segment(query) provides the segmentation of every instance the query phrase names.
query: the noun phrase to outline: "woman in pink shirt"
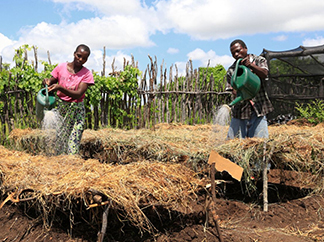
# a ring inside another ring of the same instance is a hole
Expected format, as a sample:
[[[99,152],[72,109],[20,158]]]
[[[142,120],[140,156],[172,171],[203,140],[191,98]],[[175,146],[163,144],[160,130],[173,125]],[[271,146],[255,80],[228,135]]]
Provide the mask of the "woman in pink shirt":
[[[74,59],[72,62],[62,63],[57,66],[51,73],[52,77],[49,79],[44,79],[44,83],[49,86],[48,91],[56,91],[59,98],[57,110],[62,120],[62,124],[57,129],[56,150],[57,154],[78,154],[81,139],[84,128],[85,118],[85,110],[83,102],[87,88],[94,83],[92,72],[82,65],[88,60],[90,53],[90,49],[88,46],[81,44],[76,49],[74,53]]]

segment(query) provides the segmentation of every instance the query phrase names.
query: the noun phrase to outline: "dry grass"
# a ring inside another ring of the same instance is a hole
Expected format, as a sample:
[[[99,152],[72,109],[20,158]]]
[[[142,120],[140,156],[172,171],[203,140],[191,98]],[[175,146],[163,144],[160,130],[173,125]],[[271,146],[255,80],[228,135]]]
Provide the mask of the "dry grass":
[[[123,217],[130,221],[135,225],[143,229],[151,230],[152,226],[142,211],[143,206],[162,206],[168,209],[177,210],[185,208],[190,209],[190,198],[198,188],[201,181],[196,177],[194,172],[180,164],[172,164],[157,162],[140,161],[125,165],[118,165],[104,164],[95,159],[84,160],[77,156],[58,156],[54,158],[39,155],[37,156],[32,156],[26,153],[17,151],[12,151],[0,146],[1,191],[5,191],[12,192],[12,201],[19,201],[19,195],[21,191],[28,191],[28,197],[33,197],[38,203],[46,220],[49,211],[48,202],[56,199],[52,197],[59,197],[69,201],[81,199],[87,208],[95,207],[98,204],[93,201],[93,195],[101,195],[104,201],[108,201],[114,206],[124,211]]]
[[[322,178],[324,171],[324,145],[323,141],[324,133],[324,128],[323,123],[314,127],[289,125],[273,126],[269,126],[269,140],[267,140],[265,154],[268,161],[272,164],[272,168],[293,170],[303,173],[309,173],[313,175],[313,180],[304,180],[302,175],[300,182],[301,187],[311,185],[317,189],[321,190],[323,189]],[[217,151],[224,156],[239,164],[245,169],[247,180],[256,168],[256,166],[260,167],[260,163],[263,159],[264,150],[263,146],[265,141],[263,139],[251,138],[252,139],[238,140],[232,140],[216,148]]]
[[[154,130],[137,130],[103,129],[98,131],[86,130],[82,138],[81,157],[75,156],[65,156],[51,157],[39,155],[33,156],[29,154],[45,154],[46,144],[43,131],[35,130],[14,130],[10,136],[12,147],[28,152],[11,151],[1,146],[0,155],[1,192],[9,194],[9,189],[16,195],[24,189],[31,189],[33,194],[46,211],[45,204],[54,196],[64,196],[64,200],[82,199],[88,209],[96,205],[92,197],[97,193],[116,207],[121,208],[124,212],[123,217],[142,229],[152,230],[152,226],[141,209],[146,206],[160,205],[168,209],[178,210],[185,207],[190,209],[188,198],[192,198],[202,182],[196,174],[206,172],[208,158],[210,151],[214,150],[242,166],[248,175],[255,167],[257,162],[263,159],[263,149],[264,139],[225,140],[228,127],[212,125],[200,125],[192,126],[176,124],[161,124],[156,126]],[[313,127],[286,125],[269,127],[270,138],[266,144],[266,154],[268,159],[274,167],[281,169],[289,169],[312,174],[315,178],[311,181],[300,178],[300,186],[313,185],[320,192],[323,188],[322,177],[323,170],[324,150],[323,138],[324,134],[324,125]]]

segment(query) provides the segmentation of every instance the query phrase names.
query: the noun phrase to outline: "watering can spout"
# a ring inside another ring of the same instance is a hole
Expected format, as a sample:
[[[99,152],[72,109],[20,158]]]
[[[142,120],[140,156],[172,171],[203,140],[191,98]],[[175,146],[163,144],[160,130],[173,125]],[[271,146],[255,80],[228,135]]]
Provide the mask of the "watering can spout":
[[[235,98],[229,105],[231,107],[240,102],[243,100],[242,96],[239,96]]]
[[[47,109],[49,106],[49,96],[48,89],[48,85],[46,85],[45,88],[46,92],[45,99],[45,105]]]

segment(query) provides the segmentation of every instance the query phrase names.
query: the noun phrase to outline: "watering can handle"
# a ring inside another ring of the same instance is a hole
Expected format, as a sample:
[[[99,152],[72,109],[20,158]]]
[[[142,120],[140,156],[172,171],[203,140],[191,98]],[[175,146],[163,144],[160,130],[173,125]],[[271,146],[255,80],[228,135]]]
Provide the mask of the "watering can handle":
[[[48,86],[46,83],[45,88],[46,92],[45,103],[46,106],[49,106],[49,99],[48,90]]]
[[[235,83],[237,72],[238,66],[242,60],[242,58],[239,58],[236,63],[235,67],[231,80],[231,86],[235,89],[237,89],[236,83]]]

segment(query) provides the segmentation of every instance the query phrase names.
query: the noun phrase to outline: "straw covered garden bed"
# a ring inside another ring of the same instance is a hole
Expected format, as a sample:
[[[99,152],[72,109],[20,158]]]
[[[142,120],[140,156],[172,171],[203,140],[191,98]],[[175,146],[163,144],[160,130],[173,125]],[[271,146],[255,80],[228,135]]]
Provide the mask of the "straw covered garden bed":
[[[105,220],[103,213],[109,209],[109,222],[115,222],[137,228],[141,235],[163,233],[163,226],[173,219],[195,213],[194,205],[198,203],[205,204],[200,197],[201,193],[210,194],[206,186],[210,181],[209,167],[207,163],[210,152],[214,150],[244,168],[244,182],[247,196],[258,189],[258,167],[264,156],[271,165],[271,170],[280,171],[274,179],[277,184],[291,183],[283,171],[295,172],[293,185],[302,188],[310,188],[314,194],[320,195],[323,189],[324,128],[322,124],[316,126],[284,125],[269,127],[270,139],[265,143],[262,139],[225,140],[228,127],[213,125],[200,125],[192,126],[176,124],[159,124],[152,130],[134,130],[104,129],[96,131],[86,130],[83,134],[80,156],[53,156],[51,148],[44,132],[40,130],[13,130],[10,137],[10,148],[0,147],[0,177],[1,207],[11,204],[23,205],[28,211],[32,211],[35,216],[41,218],[44,226],[49,229],[56,222],[58,216],[63,215],[68,218],[68,231],[72,234],[73,228],[77,226],[77,216],[81,218],[78,223],[85,223],[97,232],[102,230]],[[220,226],[222,233],[226,234],[226,222],[220,214]],[[198,223],[205,224],[204,215],[200,215]],[[122,231],[122,225],[113,228]],[[223,199],[222,194],[218,192],[217,197]],[[202,208],[202,214],[207,211]],[[271,183],[271,171],[269,177]]]

